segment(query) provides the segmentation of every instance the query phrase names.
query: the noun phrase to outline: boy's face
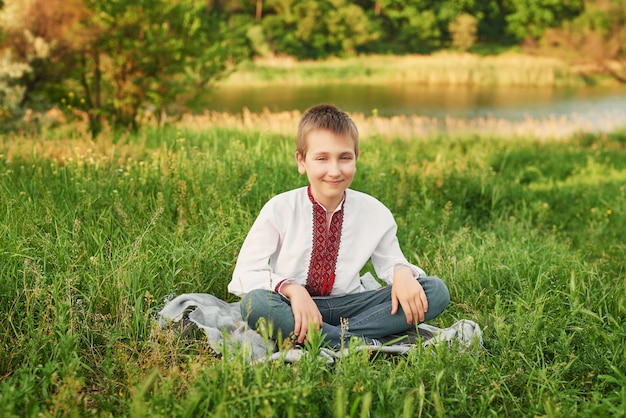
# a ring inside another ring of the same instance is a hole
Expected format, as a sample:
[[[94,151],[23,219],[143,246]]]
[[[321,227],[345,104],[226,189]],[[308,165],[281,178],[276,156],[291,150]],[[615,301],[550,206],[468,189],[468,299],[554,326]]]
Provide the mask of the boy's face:
[[[306,157],[296,151],[296,158],[300,174],[307,174],[313,196],[319,202],[329,211],[333,211],[342,200],[344,191],[349,187],[355,175],[357,158],[354,141],[350,137],[337,135],[327,130],[313,130],[307,136],[307,148]]]

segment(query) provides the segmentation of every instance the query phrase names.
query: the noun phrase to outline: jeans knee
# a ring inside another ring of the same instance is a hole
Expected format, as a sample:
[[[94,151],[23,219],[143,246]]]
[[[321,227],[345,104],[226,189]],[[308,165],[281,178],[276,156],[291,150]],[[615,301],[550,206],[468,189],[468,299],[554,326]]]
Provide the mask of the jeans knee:
[[[443,312],[450,302],[450,296],[449,291],[445,283],[440,279],[436,277],[428,277],[428,298],[429,312],[433,314],[438,315]]]
[[[449,305],[450,301],[450,296],[449,291],[447,287],[443,281],[441,281],[441,291],[440,289],[441,297],[441,305],[442,305],[444,309]]]
[[[255,289],[242,296],[240,303],[240,309],[243,320],[247,322],[251,327],[255,327],[258,320],[267,310],[267,302],[269,298],[269,291],[261,289]]]
[[[294,330],[294,323],[293,316],[290,305],[278,294],[269,290],[257,289],[242,296],[240,303],[240,307],[242,318],[253,330],[263,326],[260,321],[263,321],[273,339],[277,339],[282,335],[287,335]]]

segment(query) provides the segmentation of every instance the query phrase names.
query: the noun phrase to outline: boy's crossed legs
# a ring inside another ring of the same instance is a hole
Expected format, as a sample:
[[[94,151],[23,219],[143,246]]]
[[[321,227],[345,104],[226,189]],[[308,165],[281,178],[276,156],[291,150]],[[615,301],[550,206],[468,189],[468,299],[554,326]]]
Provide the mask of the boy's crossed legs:
[[[321,331],[330,347],[335,348],[341,347],[343,341],[346,345],[352,336],[356,336],[369,345],[373,340],[393,334],[399,334],[414,329],[417,324],[408,324],[401,305],[395,315],[391,315],[391,284],[375,290],[335,297],[312,297],[323,318]],[[273,331],[271,338],[277,339],[279,334],[286,338],[293,333],[295,322],[289,300],[276,292],[258,289],[243,296],[241,303],[241,315],[253,329],[261,318],[273,323]],[[423,277],[417,279],[423,287],[428,303],[428,310],[425,314],[425,321],[434,319],[446,308],[450,300],[448,289],[441,279],[434,277]],[[342,318],[346,318],[346,324],[342,326]]]

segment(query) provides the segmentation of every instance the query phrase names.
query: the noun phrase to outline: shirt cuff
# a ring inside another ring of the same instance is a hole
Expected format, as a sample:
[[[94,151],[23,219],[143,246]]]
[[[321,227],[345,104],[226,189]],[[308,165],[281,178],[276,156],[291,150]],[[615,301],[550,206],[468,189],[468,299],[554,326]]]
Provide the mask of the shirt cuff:
[[[394,267],[394,273],[398,271],[398,270],[407,269],[411,271],[415,279],[421,277],[421,273],[420,269],[419,269],[414,266],[410,264],[404,263],[396,263]]]
[[[274,291],[282,296],[286,298],[286,297],[282,292],[281,294],[281,289],[284,284],[293,283],[293,280],[287,279],[283,279],[275,286]]]

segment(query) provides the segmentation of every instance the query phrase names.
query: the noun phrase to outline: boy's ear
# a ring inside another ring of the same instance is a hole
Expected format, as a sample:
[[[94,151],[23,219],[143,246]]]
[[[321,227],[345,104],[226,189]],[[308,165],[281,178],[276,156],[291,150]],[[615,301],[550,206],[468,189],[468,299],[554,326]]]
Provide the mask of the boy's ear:
[[[306,173],[305,163],[305,159],[303,155],[298,151],[296,151],[295,156],[298,167],[298,171],[301,175]]]

